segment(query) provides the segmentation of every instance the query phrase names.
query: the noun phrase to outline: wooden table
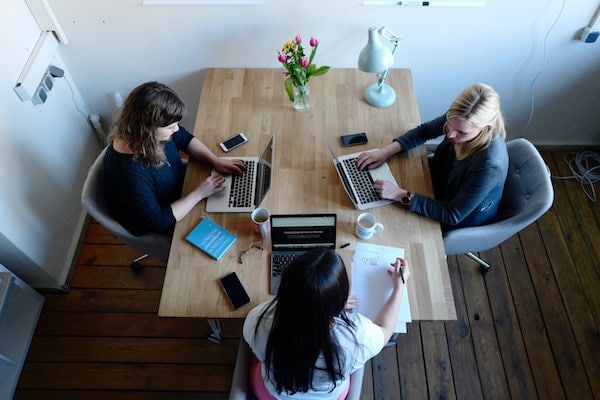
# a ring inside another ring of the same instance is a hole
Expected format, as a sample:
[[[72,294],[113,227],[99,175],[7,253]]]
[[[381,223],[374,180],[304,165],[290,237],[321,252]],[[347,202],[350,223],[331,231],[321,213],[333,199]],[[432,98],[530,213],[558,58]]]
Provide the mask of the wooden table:
[[[376,80],[376,76],[353,69],[330,70],[326,75],[313,78],[310,83],[311,106],[307,112],[295,111],[283,88],[283,69],[208,69],[205,73],[194,133],[200,139],[217,154],[230,156],[259,155],[275,131],[273,180],[271,189],[261,204],[275,214],[335,212],[338,219],[338,247],[346,242],[352,244],[339,252],[349,261],[357,239],[354,234],[355,221],[360,212],[352,204],[344,190],[325,145],[324,137],[338,155],[385,146],[396,136],[417,125],[420,121],[410,70],[392,70],[387,81],[396,91],[398,100],[389,108],[374,108],[363,100],[363,89]],[[270,240],[263,240],[264,250],[252,249],[243,259],[243,264],[238,263],[238,255],[261,237],[252,231],[249,213],[206,213],[204,201],[176,225],[159,308],[159,317],[243,318],[253,306],[273,297],[269,294]],[[411,277],[408,284],[412,318],[416,320],[449,320],[457,318],[439,223],[408,212],[400,205],[394,204],[369,210],[385,225],[384,234],[371,238],[370,243],[404,248],[411,267]],[[209,217],[237,235],[238,239],[227,253],[217,262],[186,242],[185,237],[203,217]],[[407,155],[392,157],[388,163],[398,183],[413,192],[432,196],[432,187],[424,147],[420,147]],[[217,279],[231,271],[236,271],[252,299],[252,303],[234,312],[220,288]],[[190,160],[183,191],[187,192],[209,174],[210,166]],[[240,131],[245,132],[250,139],[246,145],[226,154],[219,149],[218,142]],[[366,145],[344,148],[339,145],[339,135],[365,131],[370,142]]]

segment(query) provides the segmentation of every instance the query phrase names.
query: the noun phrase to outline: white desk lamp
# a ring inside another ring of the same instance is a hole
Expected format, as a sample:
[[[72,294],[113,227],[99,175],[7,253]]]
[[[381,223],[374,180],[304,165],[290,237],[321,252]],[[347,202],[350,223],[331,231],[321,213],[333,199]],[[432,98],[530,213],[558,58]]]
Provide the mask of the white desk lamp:
[[[378,82],[367,87],[364,94],[366,101],[373,106],[378,107],[387,107],[393,104],[397,98],[394,89],[385,83],[385,81],[393,64],[393,55],[404,37],[393,34],[385,25],[380,28],[370,27],[367,45],[361,50],[358,60],[358,67],[361,71],[368,72],[376,72],[378,76]],[[394,44],[393,50],[391,50],[380,41],[379,36]]]

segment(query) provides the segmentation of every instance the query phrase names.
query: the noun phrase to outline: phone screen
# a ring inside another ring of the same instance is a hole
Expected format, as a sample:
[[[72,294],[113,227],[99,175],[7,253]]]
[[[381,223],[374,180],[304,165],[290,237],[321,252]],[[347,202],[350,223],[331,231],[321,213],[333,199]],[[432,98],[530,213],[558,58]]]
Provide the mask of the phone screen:
[[[248,140],[246,136],[242,133],[240,133],[226,140],[221,143],[221,148],[226,152],[234,149],[247,142]]]
[[[366,133],[362,132],[360,133],[350,134],[341,136],[340,138],[342,146],[350,146],[364,144],[368,142],[367,138]]]
[[[239,308],[251,301],[249,296],[235,272],[231,272],[231,273],[219,279],[222,286],[234,308],[235,309]]]

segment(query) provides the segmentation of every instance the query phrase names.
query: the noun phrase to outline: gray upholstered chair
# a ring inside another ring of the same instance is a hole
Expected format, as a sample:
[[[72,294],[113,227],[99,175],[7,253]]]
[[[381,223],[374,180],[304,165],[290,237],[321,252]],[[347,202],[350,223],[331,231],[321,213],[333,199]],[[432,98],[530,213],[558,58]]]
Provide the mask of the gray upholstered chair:
[[[444,247],[447,255],[465,254],[479,263],[482,272],[486,272],[491,267],[488,263],[472,253],[491,249],[534,222],[550,208],[553,202],[554,194],[548,167],[535,147],[527,140],[523,138],[508,141],[509,168],[499,212],[498,221],[482,226],[462,228],[448,231],[444,233]]]
[[[160,234],[151,233],[141,236],[134,236],[111,216],[109,212],[107,202],[102,191],[102,167],[104,154],[106,150],[105,148],[97,158],[90,168],[82,189],[81,200],[83,206],[91,216],[111,233],[136,250],[143,255],[133,260],[131,267],[135,272],[141,268],[140,261],[149,256],[152,256],[165,261],[168,259],[172,237]]]
[[[249,386],[249,374],[250,360],[252,352],[249,346],[242,337],[240,339],[234,371],[230,393],[229,400],[239,400],[256,399]],[[364,372],[364,367],[352,373],[350,380],[350,388],[346,400],[359,400],[361,395]]]

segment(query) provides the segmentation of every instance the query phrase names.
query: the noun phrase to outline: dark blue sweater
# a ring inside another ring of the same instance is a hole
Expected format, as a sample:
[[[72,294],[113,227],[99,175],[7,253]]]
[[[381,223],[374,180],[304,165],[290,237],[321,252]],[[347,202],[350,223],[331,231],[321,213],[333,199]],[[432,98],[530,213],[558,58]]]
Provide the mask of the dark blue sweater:
[[[180,198],[185,174],[185,166],[181,159],[179,151],[185,151],[193,136],[182,127],[174,134],[169,141],[164,142],[164,149],[167,160],[161,167],[148,166],[139,161],[134,161],[132,155],[119,153],[114,150],[112,143],[108,146],[105,154],[103,167],[105,188],[104,192],[108,200],[110,211],[117,220],[134,235],[140,236],[149,232],[153,232],[171,235],[176,222],[170,204]]]
[[[508,170],[508,155],[504,139],[496,135],[488,147],[466,159],[458,161],[452,143],[445,138],[437,148],[430,164],[435,200],[419,195],[415,195],[409,210],[441,222],[444,229],[450,229],[467,226],[476,226],[485,224],[494,220],[496,216]],[[409,150],[429,140],[444,135],[443,127],[446,121],[445,114],[431,121],[422,124],[394,140],[399,142],[405,150]]]

